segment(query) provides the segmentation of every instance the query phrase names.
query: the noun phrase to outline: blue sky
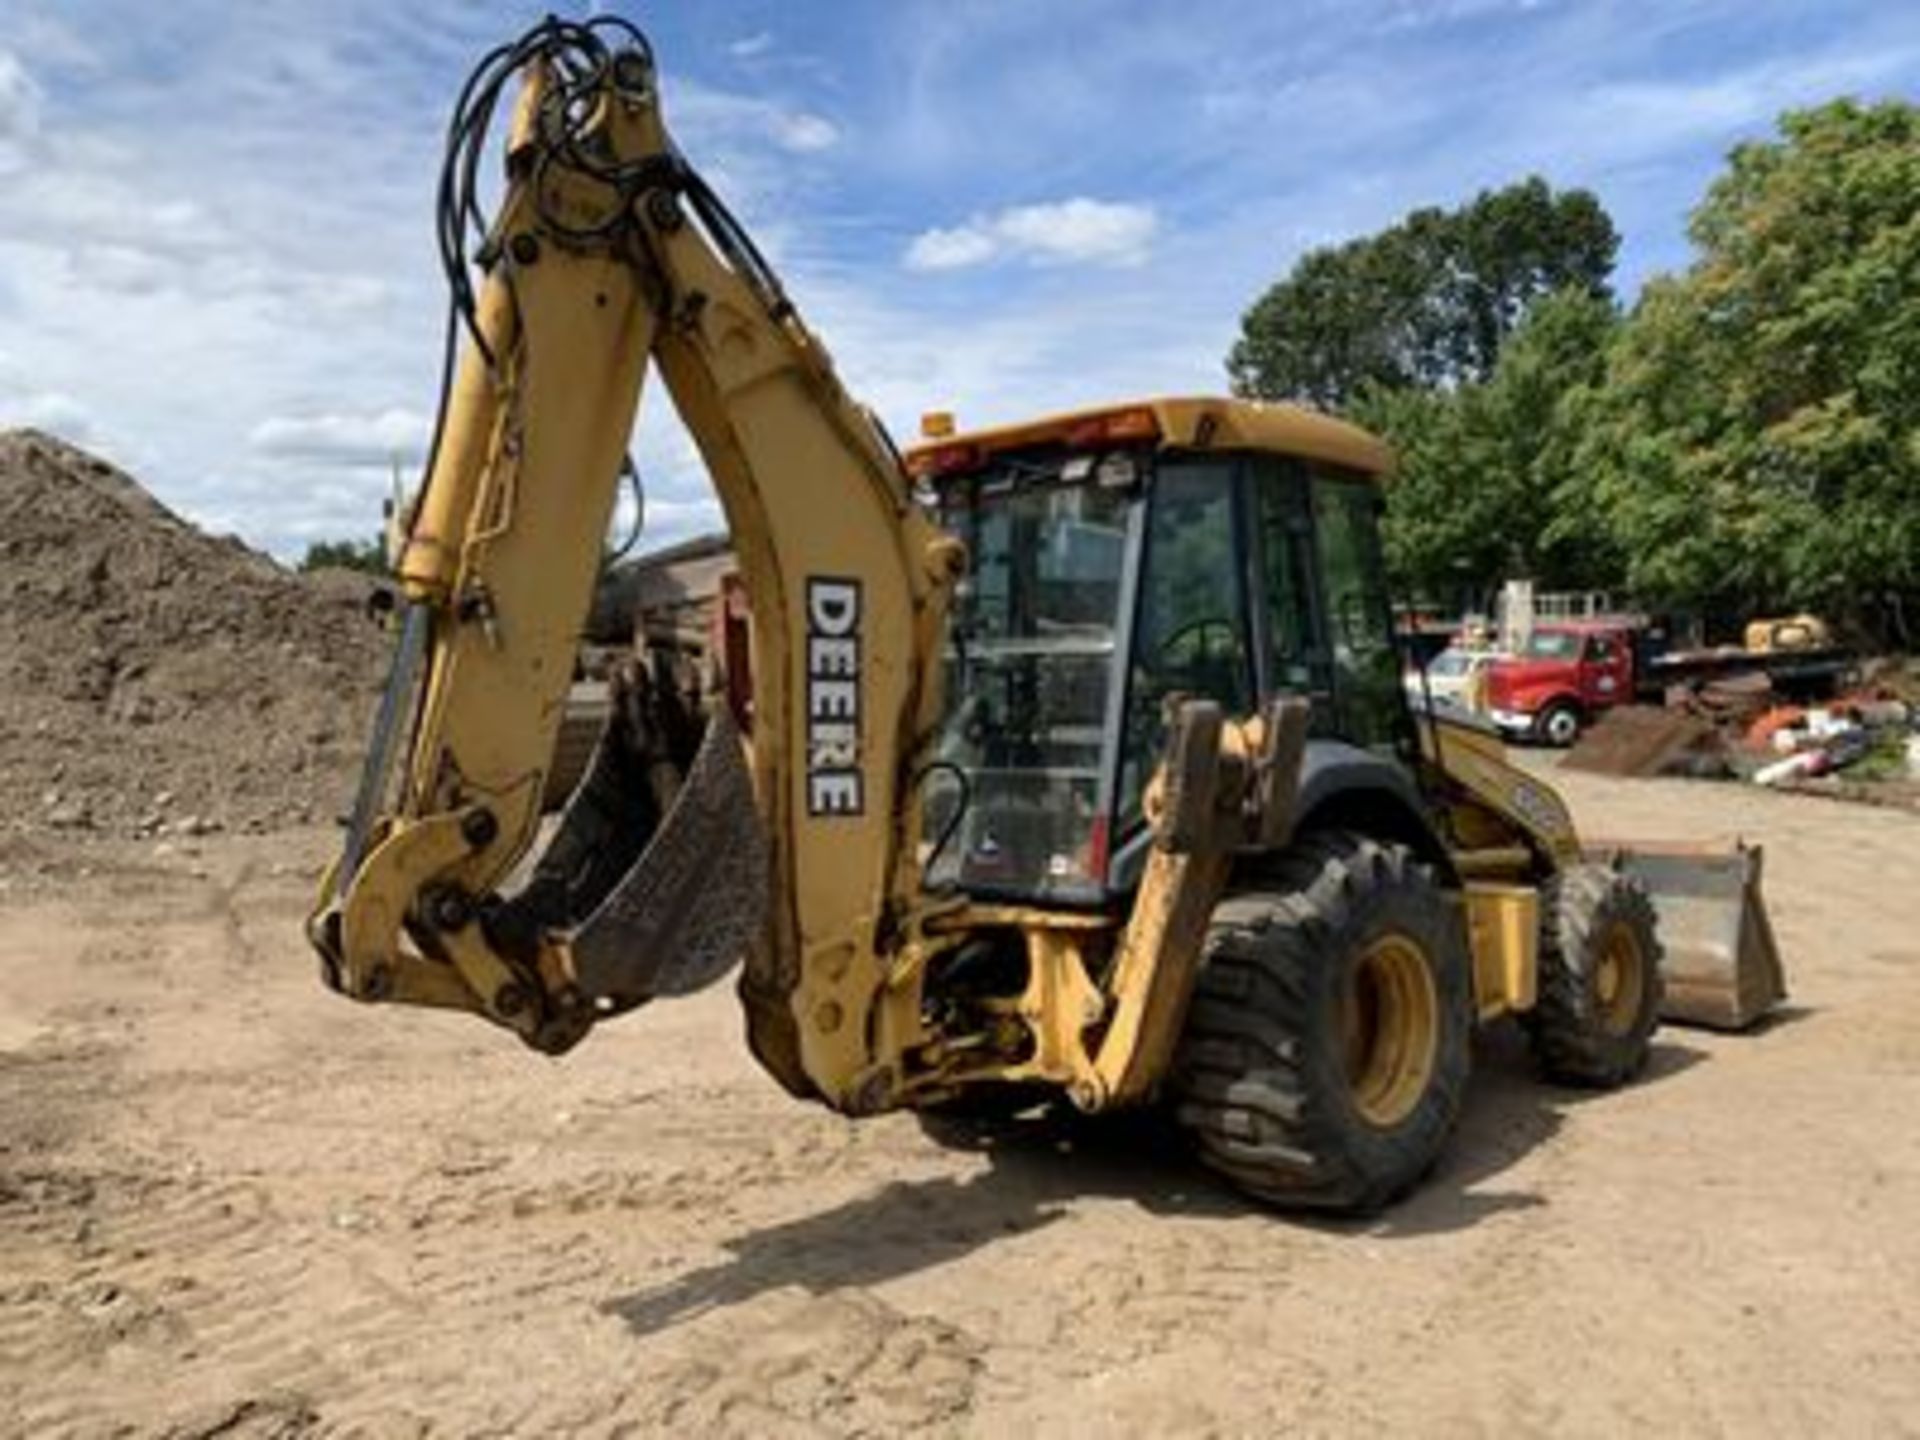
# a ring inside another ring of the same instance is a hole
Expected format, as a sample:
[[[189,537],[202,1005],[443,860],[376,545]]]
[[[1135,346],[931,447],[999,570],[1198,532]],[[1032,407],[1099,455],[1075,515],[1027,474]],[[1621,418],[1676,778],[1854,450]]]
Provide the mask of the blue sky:
[[[1842,95],[1920,94],[1920,5],[1885,1],[1593,4],[1532,0],[1311,0],[1300,3],[729,3],[623,4],[656,42],[670,120],[689,154],[742,213],[858,392],[904,437],[930,407],[979,423],[1130,393],[1222,389],[1222,361],[1244,307],[1306,248],[1373,230],[1419,204],[1450,204],[1530,172],[1597,191],[1622,230],[1621,291],[1686,260],[1685,214],[1734,142],[1767,134],[1779,109]],[[447,107],[473,59],[551,7],[466,0],[0,0],[0,424],[37,423],[102,450],[195,520],[290,556],[312,539],[372,533],[393,455],[417,464],[433,404],[443,299],[432,253],[429,203]],[[650,546],[717,523],[703,473],[657,392],[644,406],[637,448],[649,487]]]

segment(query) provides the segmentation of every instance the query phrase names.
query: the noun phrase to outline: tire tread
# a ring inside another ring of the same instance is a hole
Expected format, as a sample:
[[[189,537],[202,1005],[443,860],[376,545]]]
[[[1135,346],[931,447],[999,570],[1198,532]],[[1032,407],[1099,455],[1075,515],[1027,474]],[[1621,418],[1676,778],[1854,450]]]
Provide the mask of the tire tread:
[[[1654,909],[1643,887],[1629,877],[1600,864],[1583,864],[1566,867],[1543,887],[1537,999],[1528,1024],[1542,1073],[1558,1082],[1593,1088],[1615,1088],[1628,1082],[1644,1068],[1661,1001],[1661,952]],[[1601,1024],[1589,974],[1604,927],[1616,917],[1637,928],[1647,966],[1642,1011],[1626,1036],[1609,1035]]]
[[[1349,1211],[1372,1211],[1400,1196],[1430,1168],[1455,1120],[1466,1078],[1467,1031],[1471,1023],[1463,926],[1429,871],[1406,848],[1357,835],[1332,833],[1308,837],[1285,852],[1258,886],[1228,893],[1215,910],[1173,1080],[1174,1113],[1207,1164],[1249,1194],[1285,1205]],[[1445,1033],[1432,1087],[1393,1144],[1354,1141],[1356,1127],[1364,1129],[1345,1093],[1327,1094],[1331,1037],[1320,1034],[1331,958],[1359,942],[1369,917],[1385,906],[1429,931],[1418,938],[1434,958]]]

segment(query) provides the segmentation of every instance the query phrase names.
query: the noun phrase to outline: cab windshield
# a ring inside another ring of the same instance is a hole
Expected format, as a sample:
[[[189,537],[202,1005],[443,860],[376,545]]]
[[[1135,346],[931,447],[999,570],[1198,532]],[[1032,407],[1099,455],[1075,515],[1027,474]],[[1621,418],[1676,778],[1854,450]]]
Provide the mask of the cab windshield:
[[[1580,651],[1581,636],[1573,632],[1536,630],[1528,637],[1522,652],[1528,659],[1567,660],[1575,658]]]
[[[1010,458],[946,488],[938,517],[969,548],[969,575],[953,602],[946,655],[945,713],[937,770],[928,779],[926,836],[937,849],[928,879],[974,890],[1066,899],[1098,899],[1105,867],[1107,798],[1102,779],[1132,488],[1115,482],[1116,468],[1083,455],[1046,460]]]

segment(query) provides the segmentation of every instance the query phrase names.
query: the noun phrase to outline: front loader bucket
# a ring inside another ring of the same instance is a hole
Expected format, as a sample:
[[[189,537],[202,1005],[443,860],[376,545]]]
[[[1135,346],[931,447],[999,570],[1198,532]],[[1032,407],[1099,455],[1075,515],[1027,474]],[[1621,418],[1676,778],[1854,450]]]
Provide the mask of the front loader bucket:
[[[1786,996],[1782,964],[1761,892],[1762,848],[1737,844],[1731,851],[1704,846],[1635,844],[1600,848],[1598,857],[1610,860],[1642,883],[1656,908],[1663,951],[1664,1019],[1722,1030],[1743,1030],[1777,1006]]]

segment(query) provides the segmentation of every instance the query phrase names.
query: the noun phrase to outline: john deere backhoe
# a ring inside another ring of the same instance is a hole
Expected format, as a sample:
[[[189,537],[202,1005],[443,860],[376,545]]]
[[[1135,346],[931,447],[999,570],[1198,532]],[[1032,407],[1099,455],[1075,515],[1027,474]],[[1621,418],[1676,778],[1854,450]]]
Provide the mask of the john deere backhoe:
[[[942,425],[906,459],[855,402],[746,235],[669,139],[647,43],[623,21],[547,22],[483,61],[455,113],[441,189],[441,243],[454,293],[447,392],[428,470],[397,561],[399,649],[344,848],[308,925],[329,984],[354,998],[464,1008],[557,1053],[615,1014],[711,983],[738,961],[751,1049],[786,1089],[853,1115],[1064,1099],[1085,1111],[1169,1105],[1209,1163],[1259,1197],[1332,1207],[1377,1206],[1412,1185],[1439,1153],[1462,1102],[1474,1023],[1521,1014],[1550,1076],[1611,1086],[1640,1070],[1662,998],[1661,944],[1648,894],[1621,863],[1588,863],[1562,802],[1470,724],[1412,712],[1403,697],[1376,532],[1388,454],[1357,428],[1292,407],[1207,398],[1134,401],[966,435]],[[726,514],[751,609],[751,706],[688,707],[639,668],[626,680],[592,767],[540,861],[526,869],[576,646],[645,378],[657,373],[699,447]],[[503,201],[482,223],[475,179],[490,114],[517,76]]]

